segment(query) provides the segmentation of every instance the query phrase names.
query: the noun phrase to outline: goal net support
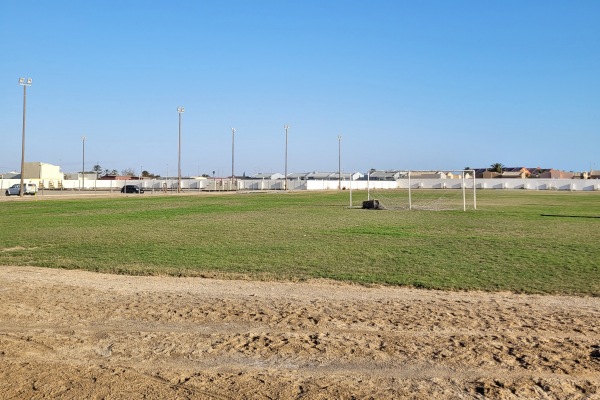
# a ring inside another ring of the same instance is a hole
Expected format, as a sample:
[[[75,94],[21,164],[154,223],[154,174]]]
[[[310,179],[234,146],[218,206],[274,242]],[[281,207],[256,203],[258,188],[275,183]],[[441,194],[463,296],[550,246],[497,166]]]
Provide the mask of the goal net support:
[[[374,179],[370,176],[382,176],[382,174],[376,174],[377,170],[368,176],[368,200],[374,199],[378,200],[379,208],[402,210],[460,210],[464,211],[477,209],[475,170],[437,171],[412,170],[398,172],[388,175],[386,184],[381,184],[382,180]],[[394,178],[396,185],[390,186],[390,176]]]

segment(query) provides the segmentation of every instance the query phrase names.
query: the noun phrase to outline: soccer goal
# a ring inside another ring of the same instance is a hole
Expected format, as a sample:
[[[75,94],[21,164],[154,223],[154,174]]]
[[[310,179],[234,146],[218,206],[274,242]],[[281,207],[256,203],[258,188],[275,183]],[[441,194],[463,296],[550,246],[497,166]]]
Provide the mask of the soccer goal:
[[[471,170],[450,170],[438,171],[411,170],[409,171],[372,171],[368,177],[368,200],[374,199],[378,200],[379,208],[397,210],[460,210],[464,211],[477,209],[475,171]]]

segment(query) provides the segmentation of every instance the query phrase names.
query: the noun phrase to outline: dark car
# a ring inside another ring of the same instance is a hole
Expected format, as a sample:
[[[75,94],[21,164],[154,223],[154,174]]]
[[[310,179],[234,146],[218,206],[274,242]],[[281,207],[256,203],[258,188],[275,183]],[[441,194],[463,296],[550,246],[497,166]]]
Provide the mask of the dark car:
[[[144,189],[136,185],[126,185],[121,189],[121,193],[144,193]]]

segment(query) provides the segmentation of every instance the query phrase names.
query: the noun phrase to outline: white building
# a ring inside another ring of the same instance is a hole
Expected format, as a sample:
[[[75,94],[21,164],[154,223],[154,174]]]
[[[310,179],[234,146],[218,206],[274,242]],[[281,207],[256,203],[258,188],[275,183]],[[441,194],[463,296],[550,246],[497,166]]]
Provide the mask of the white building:
[[[60,167],[51,164],[39,162],[27,162],[24,164],[24,168],[23,175],[24,179],[49,180],[64,180],[64,174],[60,171]]]
[[[29,182],[38,184],[38,188],[57,188],[61,186],[64,179],[64,174],[60,171],[60,167],[51,164],[40,162],[24,162],[23,178]]]

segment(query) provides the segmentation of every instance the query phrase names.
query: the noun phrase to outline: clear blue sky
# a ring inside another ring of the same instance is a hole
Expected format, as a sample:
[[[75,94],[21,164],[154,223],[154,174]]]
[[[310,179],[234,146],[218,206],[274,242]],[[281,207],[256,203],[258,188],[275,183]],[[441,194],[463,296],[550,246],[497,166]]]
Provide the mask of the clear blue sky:
[[[1,0],[0,11],[0,172],[20,169],[23,88],[18,85],[18,77],[31,77],[34,83],[27,91],[26,160],[59,164],[66,173],[82,169],[82,135],[86,135],[86,169],[97,163],[108,169],[142,168],[159,175],[177,174],[178,106],[185,107],[182,128],[182,174],[209,173],[225,176],[231,173],[231,127],[236,127],[235,173],[284,172],[285,140],[284,124],[289,124],[288,172],[337,171],[338,162],[338,135],[342,134],[342,170],[363,172],[369,169],[447,169],[488,166],[499,161],[507,166],[548,167],[578,171],[600,167],[600,0],[412,1],[241,0],[187,1],[29,1]]]

